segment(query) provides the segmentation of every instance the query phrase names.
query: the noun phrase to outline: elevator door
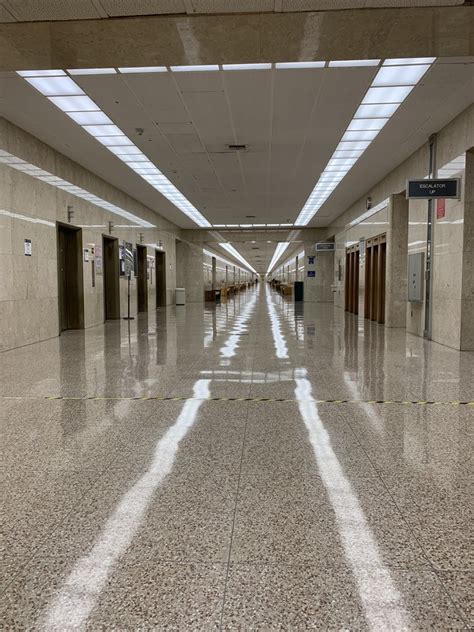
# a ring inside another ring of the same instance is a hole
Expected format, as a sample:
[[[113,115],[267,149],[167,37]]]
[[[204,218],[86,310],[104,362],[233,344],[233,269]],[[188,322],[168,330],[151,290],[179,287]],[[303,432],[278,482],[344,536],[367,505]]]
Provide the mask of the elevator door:
[[[166,256],[164,252],[156,251],[156,307],[161,307],[166,306]]]
[[[119,269],[119,258],[118,239],[103,235],[103,275],[104,307],[104,316],[105,320],[120,318]]]
[[[364,307],[364,317],[382,324],[385,322],[385,294],[386,272],[386,235],[383,234],[367,240],[366,245],[366,263],[365,284]]]
[[[82,266],[82,233],[81,229],[61,224],[57,224],[57,233],[58,273],[59,326],[60,332],[71,329],[79,329],[84,327],[83,271]]]
[[[148,299],[147,276],[147,251],[145,246],[137,244],[137,270],[138,274],[137,279],[137,294],[138,312],[144,312],[148,311]]]
[[[346,249],[345,289],[345,310],[351,313],[358,314],[359,310],[359,265],[360,261],[359,256],[359,245],[355,245]]]

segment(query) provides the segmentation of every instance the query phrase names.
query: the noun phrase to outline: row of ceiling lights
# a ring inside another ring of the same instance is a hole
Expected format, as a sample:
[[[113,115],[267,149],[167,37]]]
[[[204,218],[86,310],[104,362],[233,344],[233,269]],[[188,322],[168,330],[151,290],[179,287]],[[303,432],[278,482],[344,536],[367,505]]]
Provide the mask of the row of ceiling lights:
[[[200,227],[211,227],[210,223],[170,181],[84,92],[63,70],[31,70],[17,72],[21,76],[141,177],[157,190]],[[369,95],[370,89],[366,96],[368,106],[379,105],[392,106],[383,108],[359,108],[345,135],[297,219],[297,224],[306,225],[347,172],[353,165],[407,95],[401,97],[391,89],[384,95]],[[415,86],[420,76],[420,69],[429,67],[435,58],[414,58],[405,60],[397,59],[386,60],[371,87]],[[274,64],[276,69],[338,67],[379,66],[380,60],[337,60],[335,61],[283,62]],[[219,70],[268,70],[274,65],[270,63],[249,64],[198,65],[190,66],[171,66],[170,70],[177,72],[197,72]],[[113,74],[118,71],[114,68],[71,69],[67,71],[70,75]],[[121,73],[156,72],[167,72],[167,66],[153,67],[118,68]],[[252,227],[249,225],[238,225],[239,227]],[[233,224],[224,227],[238,227]]]
[[[4,150],[0,150],[0,164],[5,164],[23,173],[80,198],[99,207],[122,217],[132,222],[136,225],[142,228],[154,228],[155,225],[133,214],[128,211],[97,196],[84,189],[73,184],[31,163],[29,163],[18,157]]]
[[[384,61],[336,149],[295,222],[296,225],[307,225],[312,218],[363,153],[434,62],[436,58],[412,58],[408,59],[389,59]],[[108,117],[62,69],[41,71],[18,71],[20,75],[75,121],[163,195],[200,227],[211,227],[210,223]],[[381,60],[343,60],[326,62],[285,62],[274,64],[277,69],[335,67],[378,66]],[[228,70],[268,70],[274,66],[270,64],[242,64],[170,66],[172,72],[194,72]],[[93,74],[112,74],[118,72],[113,68],[68,70],[70,75]],[[142,72],[167,72],[167,67],[144,67],[140,68],[118,68],[121,73]],[[289,244],[281,242],[276,249],[267,273],[271,270]],[[255,225],[232,225],[215,225],[230,228],[249,228]],[[242,258],[242,263],[253,270],[246,260]],[[234,248],[237,258],[242,256]]]
[[[63,70],[55,71],[19,71],[18,74],[45,96],[53,103],[112,153],[138,175],[159,192],[200,227],[211,227],[210,223],[194,206],[148,158],[96,104]]]
[[[408,60],[389,59],[384,61],[335,150],[294,224],[302,226],[307,225],[342,180],[362,155],[431,66],[436,58],[416,58]]]
[[[116,74],[165,73],[169,71],[174,72],[213,72],[221,70],[225,71],[254,70],[287,69],[307,69],[331,67],[362,67],[379,66],[381,59],[366,59],[363,60],[306,61],[267,63],[216,64],[186,65],[159,66],[104,68],[88,68],[66,69],[70,75],[95,75]],[[22,77],[57,76],[58,70],[29,70],[18,72]],[[408,63],[412,60],[392,60],[401,63]]]

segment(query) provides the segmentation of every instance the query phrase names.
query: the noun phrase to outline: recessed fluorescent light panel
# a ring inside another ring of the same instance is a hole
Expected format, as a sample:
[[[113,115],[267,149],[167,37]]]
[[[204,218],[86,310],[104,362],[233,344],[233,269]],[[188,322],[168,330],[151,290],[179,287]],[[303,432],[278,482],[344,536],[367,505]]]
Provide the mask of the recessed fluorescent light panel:
[[[160,66],[156,67],[132,67],[118,68],[119,72],[123,74],[132,73],[158,73],[167,72],[168,70],[166,66]]]
[[[216,71],[220,70],[218,65],[186,65],[184,66],[170,66],[170,70],[173,72],[197,72]]]
[[[67,72],[71,75],[93,75],[112,74],[116,74],[115,68],[86,68],[82,69],[68,69]]]
[[[297,218],[295,225],[307,225],[374,139],[432,65],[436,58],[420,58],[407,60],[385,60],[372,82],[354,116],[343,135],[332,156]],[[379,60],[365,60],[366,63],[358,62],[330,62],[329,67],[354,65],[367,66],[379,64]]]
[[[249,70],[268,70],[272,68],[272,63],[248,63],[246,64],[223,64],[222,69],[226,71]]]
[[[298,69],[319,68],[324,68],[327,62],[321,61],[302,61],[300,62],[280,62],[275,64],[275,69]]]
[[[54,76],[64,76],[67,74],[62,70],[29,70],[27,71],[18,71],[17,74],[24,78],[29,77]]]
[[[143,228],[155,228],[155,226],[149,222],[91,193],[86,190],[58,177],[3,150],[0,150],[0,162],[52,186],[63,190],[70,194],[83,199],[97,206],[113,213],[133,222]]]
[[[380,61],[379,59],[373,59],[369,60],[338,60],[329,62],[329,67],[371,67],[379,65]]]
[[[71,78],[64,76],[58,76],[50,77],[41,76],[37,77],[25,77],[25,80],[29,83],[45,96],[59,96],[84,95],[83,91]]]
[[[247,269],[242,268],[236,264],[215,253],[203,248],[203,253],[208,256],[216,258],[216,260],[220,261],[226,264],[234,267],[247,273],[247,275],[249,271],[248,267]],[[225,244],[220,243],[219,245],[223,248]],[[229,248],[233,248],[230,244],[226,244],[231,247]],[[226,250],[228,250],[227,247]]]
[[[210,223],[187,199],[133,143],[83,91],[69,76],[44,76],[42,71],[20,71],[20,75],[99,142],[138,175],[159,192],[196,224],[201,227],[211,227]],[[219,66],[200,66],[184,67],[172,67],[181,70],[219,70]],[[87,72],[71,71],[71,74],[104,74],[112,69],[87,69]],[[100,207],[114,209],[113,205],[105,206],[105,202]],[[149,176],[160,176],[152,180]],[[105,71],[92,73],[93,70]],[[72,193],[71,185],[67,184]]]
[[[289,245],[289,242],[279,242],[276,247],[268,268],[266,274],[268,276],[275,266],[278,261]]]
[[[223,248],[236,259],[242,263],[247,269],[256,274],[257,272],[247,261],[230,243],[220,243],[219,245]]]

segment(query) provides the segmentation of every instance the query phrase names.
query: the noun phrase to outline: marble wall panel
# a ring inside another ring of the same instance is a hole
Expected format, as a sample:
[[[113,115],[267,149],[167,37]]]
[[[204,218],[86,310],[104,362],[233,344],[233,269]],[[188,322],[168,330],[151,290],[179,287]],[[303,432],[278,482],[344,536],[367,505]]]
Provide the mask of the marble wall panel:
[[[102,235],[109,233],[109,222],[113,222],[112,234],[122,241],[151,244],[149,254],[156,252],[153,244],[161,243],[167,257],[166,275],[167,289],[167,304],[173,304],[176,281],[175,241],[181,230],[157,214],[7,121],[0,118],[0,129],[2,148],[117,205],[154,224],[155,228],[146,229],[136,226],[123,218],[2,164],[0,170],[0,350],[10,349],[56,336],[59,332],[58,317],[57,254],[56,221],[68,223],[68,206],[72,211],[71,224],[82,229],[82,247],[90,250],[90,262],[83,261],[84,299],[84,327],[96,326],[104,321],[103,298],[103,275],[95,273],[95,288],[92,282],[92,246],[102,245]],[[123,316],[127,314],[127,283],[123,276],[120,280],[121,312]],[[137,314],[136,280],[132,274],[131,291],[131,315]],[[149,309],[154,309],[156,304],[156,290],[149,278]],[[24,253],[24,239],[32,239],[32,257],[27,257]]]

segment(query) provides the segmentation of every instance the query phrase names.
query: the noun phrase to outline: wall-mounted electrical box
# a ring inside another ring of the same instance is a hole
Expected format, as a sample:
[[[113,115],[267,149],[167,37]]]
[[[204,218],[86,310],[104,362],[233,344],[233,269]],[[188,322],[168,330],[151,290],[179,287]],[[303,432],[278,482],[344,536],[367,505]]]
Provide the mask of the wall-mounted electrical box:
[[[423,302],[424,274],[424,252],[410,254],[408,257],[408,302]]]

